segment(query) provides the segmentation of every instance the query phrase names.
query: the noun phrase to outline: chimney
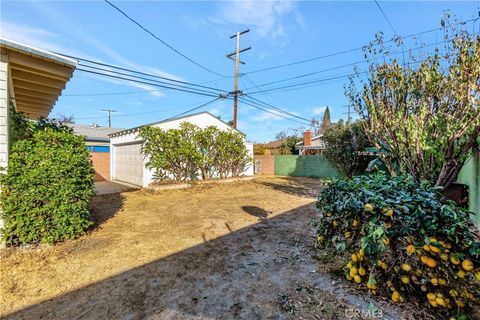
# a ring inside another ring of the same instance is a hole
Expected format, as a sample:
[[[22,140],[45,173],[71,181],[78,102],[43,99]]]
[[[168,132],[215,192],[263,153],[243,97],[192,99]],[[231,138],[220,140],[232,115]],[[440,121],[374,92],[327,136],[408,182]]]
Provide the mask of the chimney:
[[[306,130],[304,133],[304,146],[310,146],[311,144],[311,132],[310,130]]]

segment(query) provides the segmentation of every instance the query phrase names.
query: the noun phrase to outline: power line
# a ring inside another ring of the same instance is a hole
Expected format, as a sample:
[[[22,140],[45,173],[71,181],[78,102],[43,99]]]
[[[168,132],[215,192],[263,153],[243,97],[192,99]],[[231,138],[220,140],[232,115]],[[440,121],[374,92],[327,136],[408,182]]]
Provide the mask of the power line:
[[[359,75],[368,73],[371,72],[367,70],[367,71],[358,72],[354,73],[350,73],[342,75],[334,76],[326,78],[317,79],[309,81],[298,83],[267,89],[250,92],[247,93],[249,94],[256,94],[260,93],[276,91],[286,89],[300,87],[304,87],[305,85],[334,80],[345,78],[347,78],[351,76]],[[421,63],[426,61],[428,60],[417,60],[419,61],[414,61],[407,63],[404,64],[404,66]]]
[[[317,74],[344,68],[357,65],[362,63],[369,62],[369,59],[364,59],[354,62],[350,63],[328,68],[307,73],[291,77],[265,83],[258,85],[252,84],[255,86],[244,89],[245,91],[249,90],[253,88],[257,88],[279,83],[302,78],[311,76]],[[417,47],[410,49],[409,51],[419,50],[428,47],[440,44],[445,43],[450,40],[446,40],[442,41],[439,41],[432,43],[427,44]],[[391,56],[405,52],[402,50],[400,51],[395,51],[390,53],[390,57]],[[374,60],[381,59],[387,57],[385,54],[380,56],[373,59]],[[242,75],[246,77],[250,77],[247,73]]]
[[[267,71],[286,67],[290,66],[309,62],[322,59],[340,55],[362,50],[366,46],[361,46],[363,47],[359,47],[345,50],[328,54],[311,58],[292,62],[284,64],[268,67],[246,72],[243,74],[249,74]],[[400,38],[405,39],[415,37],[428,33],[434,32],[442,29],[444,27],[438,27],[440,28],[431,29],[412,34],[407,35]],[[478,16],[477,18],[473,18],[468,20],[461,21],[453,25],[466,24],[473,21],[474,23],[480,19]],[[384,42],[383,44],[387,44],[390,43],[395,42],[395,39]]]
[[[152,92],[156,92],[158,90],[143,90],[142,91],[138,91],[118,92],[102,93],[98,93],[78,94],[62,94],[62,96],[69,96],[73,97],[82,96],[106,96],[121,95],[136,94]]]
[[[368,71],[362,71],[364,72],[346,74],[337,76],[334,76],[327,78],[318,79],[310,81],[288,85],[273,88],[261,90],[250,92],[248,92],[249,95],[254,94],[276,91],[284,89],[297,87],[306,85],[311,84],[333,80],[345,78],[355,75],[359,74],[357,75],[368,73]]]
[[[263,106],[271,108],[288,115],[305,121],[310,122],[310,119],[304,118],[302,117],[289,112],[274,106],[258,99],[245,94],[245,96],[263,105]]]
[[[166,85],[171,86],[178,88],[193,90],[202,92],[206,92],[214,94],[219,94],[217,93],[219,92],[225,92],[219,89],[213,88],[212,89],[216,91],[218,91],[217,92],[212,92],[211,89],[205,90],[207,89],[200,89],[188,87],[189,86],[179,85],[163,81],[152,79],[131,74],[107,69],[103,68],[81,64],[78,66],[88,68],[95,70],[98,70],[117,75],[125,76],[137,79],[149,81],[153,81],[153,82]],[[196,85],[194,86],[198,86],[200,85]]]
[[[61,55],[92,64],[120,70],[125,71],[132,73],[146,76],[163,80],[177,83],[185,85],[193,86],[206,89],[221,91],[225,91],[226,90],[221,90],[217,88],[202,85],[189,82],[166,77],[144,72],[139,71],[123,67],[116,66],[111,64],[103,63],[83,58],[69,55],[61,54]],[[92,67],[86,64],[80,63],[81,66]],[[95,68],[102,69],[97,67]]]
[[[113,4],[109,1],[108,0],[104,0],[104,1],[123,15],[128,19],[135,24],[154,38],[173,51],[195,65],[211,73],[219,76],[223,76],[223,75],[212,70],[200,64],[187,56],[157,36],[141,24],[135,20],[122,10],[118,7]]]
[[[117,79],[124,80],[137,83],[145,84],[157,87],[185,92],[195,94],[214,97],[219,96],[211,93],[206,93],[202,92],[183,89],[177,87],[173,87],[159,84],[154,82],[150,82],[144,81],[128,78],[118,76],[90,70],[78,68],[75,70],[77,70],[88,73],[104,76]],[[155,80],[150,80],[153,81]]]
[[[180,106],[153,111],[142,112],[126,114],[114,115],[112,115],[112,118],[124,117],[128,117],[140,115],[154,114],[157,113],[166,112],[179,109],[183,109],[184,108],[198,105],[198,103],[204,103],[202,102],[196,102],[196,103]],[[102,116],[96,116],[94,117],[81,117],[79,118],[75,117],[76,120],[100,119],[104,117]]]
[[[175,115],[171,117],[164,120],[165,121],[167,121],[176,118],[185,114],[187,114],[193,111],[200,109],[204,107],[221,99],[223,98],[219,97],[217,98],[202,104],[198,106],[181,113]]]
[[[304,125],[312,125],[309,123],[307,123],[295,120],[290,117],[285,116],[278,112],[274,112],[268,109],[263,108],[256,105],[249,101],[244,99],[243,97],[239,97],[239,101],[246,105],[263,111],[282,118]]]
[[[405,64],[405,58],[404,53],[405,47],[402,40],[390,21],[386,14],[383,10],[378,1],[376,0],[374,0],[377,6],[381,12],[387,22],[397,38],[396,41],[397,39],[400,43],[402,47],[402,52],[403,64]]]
[[[399,37],[398,33],[397,32],[395,29],[387,16],[380,5],[377,0],[374,0],[377,6],[381,12],[385,19],[396,36]]]

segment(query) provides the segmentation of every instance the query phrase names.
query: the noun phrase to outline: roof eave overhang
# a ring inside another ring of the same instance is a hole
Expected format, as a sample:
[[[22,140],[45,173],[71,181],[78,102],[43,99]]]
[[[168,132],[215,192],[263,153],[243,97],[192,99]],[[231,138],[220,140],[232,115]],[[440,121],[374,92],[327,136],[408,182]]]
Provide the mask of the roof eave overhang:
[[[66,84],[70,79],[78,63],[77,61],[60,55],[2,38],[0,41],[1,52],[7,56],[8,66],[10,96],[13,101],[17,111],[22,112],[31,118],[45,117],[49,114],[59,97]]]

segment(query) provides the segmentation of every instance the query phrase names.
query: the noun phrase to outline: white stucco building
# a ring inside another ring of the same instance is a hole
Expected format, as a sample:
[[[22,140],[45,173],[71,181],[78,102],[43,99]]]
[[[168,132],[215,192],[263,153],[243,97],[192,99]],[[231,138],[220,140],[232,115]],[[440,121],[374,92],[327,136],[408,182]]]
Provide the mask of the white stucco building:
[[[179,128],[181,123],[185,122],[189,122],[201,128],[205,128],[209,126],[215,126],[221,130],[237,130],[215,116],[207,112],[192,114],[181,117],[170,119],[120,131],[110,135],[111,166],[110,164],[111,171],[110,175],[112,180],[139,186],[146,187],[154,181],[154,172],[146,167],[147,159],[142,155],[141,150],[143,142],[138,135],[139,129],[145,126],[151,126],[160,128],[165,130]],[[245,145],[251,158],[253,158],[253,144],[245,141]],[[246,176],[253,176],[253,165],[250,165],[243,174]]]

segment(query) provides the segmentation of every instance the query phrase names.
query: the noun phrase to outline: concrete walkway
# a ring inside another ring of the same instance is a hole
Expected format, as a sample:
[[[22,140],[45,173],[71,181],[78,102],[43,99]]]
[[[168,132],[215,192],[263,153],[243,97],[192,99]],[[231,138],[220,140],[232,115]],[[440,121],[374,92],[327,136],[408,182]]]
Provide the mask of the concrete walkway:
[[[122,192],[135,190],[135,188],[121,184],[110,181],[104,180],[106,181],[101,181],[95,182],[96,193],[99,195],[105,194],[109,194],[120,193]]]

